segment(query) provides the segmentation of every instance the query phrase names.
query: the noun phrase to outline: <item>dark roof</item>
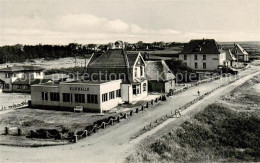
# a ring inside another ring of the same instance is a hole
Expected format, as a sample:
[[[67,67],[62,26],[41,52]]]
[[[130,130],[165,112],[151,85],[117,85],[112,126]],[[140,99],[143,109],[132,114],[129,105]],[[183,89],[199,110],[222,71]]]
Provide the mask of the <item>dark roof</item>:
[[[221,54],[219,53],[223,52],[220,48],[220,47],[214,39],[202,39],[200,40],[191,40],[183,49],[180,53],[181,54]]]
[[[88,65],[88,68],[107,68],[119,68],[126,67],[126,52],[121,49],[111,49],[107,51],[94,60],[93,62]]]
[[[236,59],[231,52],[229,48],[226,52],[226,60],[227,60],[231,61],[236,60]]]
[[[16,85],[31,85],[36,84],[45,83],[51,80],[47,79],[33,79],[35,80],[29,79],[19,79],[21,78],[17,79],[11,84]]]
[[[239,45],[241,44],[234,44],[234,46],[232,50],[231,50],[233,54],[238,55],[247,55],[249,54],[245,51],[247,50],[243,50],[245,49],[241,46]]]
[[[167,81],[175,79],[175,76],[171,71],[167,65],[164,60],[160,60],[162,61],[146,61],[146,67],[145,69],[147,77],[148,80],[165,81]]]
[[[0,72],[19,72],[32,71],[32,72],[36,71],[40,71],[44,70],[43,68],[36,66],[29,66],[31,65],[27,66],[18,66],[14,65],[16,66],[8,67],[0,69]]]
[[[91,56],[89,61],[88,64],[92,63],[94,61],[104,53],[93,53]]]
[[[89,63],[87,67],[87,71],[89,74],[98,73],[100,72],[109,74],[113,73],[117,75],[117,79],[119,79],[120,74],[126,74],[126,80],[128,81],[123,80],[123,82],[131,83],[135,82],[132,78],[132,68],[139,55],[139,52],[135,53],[131,53],[131,54],[126,51],[122,49],[109,49],[109,50],[105,52],[90,63]]]

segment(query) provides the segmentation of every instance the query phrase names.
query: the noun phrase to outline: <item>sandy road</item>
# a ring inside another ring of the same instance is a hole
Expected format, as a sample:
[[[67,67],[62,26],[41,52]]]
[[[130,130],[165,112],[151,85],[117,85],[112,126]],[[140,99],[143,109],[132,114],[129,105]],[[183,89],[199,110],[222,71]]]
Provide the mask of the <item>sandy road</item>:
[[[96,134],[80,141],[76,144],[73,144],[61,146],[34,148],[0,146],[0,162],[65,162],[116,162],[120,162],[132,151],[134,146],[149,135],[156,134],[157,131],[163,128],[163,126],[159,126],[156,128],[133,140],[130,139],[145,126],[166,114],[192,100],[197,98],[197,90],[199,89],[202,94],[219,86],[235,78],[232,76],[230,80],[226,80],[226,78],[203,84],[171,97],[164,103],[147,111],[138,114],[114,126],[110,126],[105,130],[101,130]],[[237,86],[241,84],[253,75],[248,75],[260,70],[260,67],[253,67],[240,73],[240,76],[246,76],[234,83],[217,90],[189,108],[183,113],[187,114],[199,105],[205,105],[210,102],[214,101],[217,97],[230,91]],[[171,123],[166,121],[164,126]]]

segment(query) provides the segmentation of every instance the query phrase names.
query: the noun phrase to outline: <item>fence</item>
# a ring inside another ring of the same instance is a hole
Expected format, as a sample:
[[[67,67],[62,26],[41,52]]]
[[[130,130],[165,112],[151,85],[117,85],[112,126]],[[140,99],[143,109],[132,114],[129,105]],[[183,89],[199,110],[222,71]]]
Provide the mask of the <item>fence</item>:
[[[14,109],[26,106],[27,104],[28,106],[28,102],[26,101],[18,104],[14,104],[10,106],[3,106],[2,104],[2,108],[1,106],[0,111],[9,110],[10,109]]]
[[[22,136],[22,135],[34,138],[58,139],[63,140],[67,140],[71,141],[75,143],[80,139],[90,136],[95,133],[100,129],[105,129],[107,126],[112,125],[112,126],[116,123],[120,123],[121,119],[127,119],[129,115],[130,116],[133,116],[134,113],[138,114],[140,110],[141,111],[145,111],[145,109],[149,109],[150,106],[161,101],[166,101],[168,97],[174,95],[191,87],[196,85],[212,81],[221,78],[218,76],[213,78],[201,81],[194,83],[190,86],[185,89],[181,90],[170,91],[167,95],[162,95],[159,97],[146,103],[146,104],[131,110],[124,113],[121,113],[116,116],[108,118],[108,122],[106,119],[100,120],[100,121],[93,124],[89,130],[87,129],[81,131],[75,132],[71,135],[64,133],[58,131],[54,133],[50,133],[50,131],[46,130],[41,130],[41,132],[38,132],[34,130],[32,130],[28,133],[27,133],[20,128],[12,128],[6,127],[5,130],[5,135],[10,134],[10,131],[15,129],[17,130],[17,134],[18,136]],[[183,111],[184,110],[193,104],[202,99],[207,95],[211,93],[215,90],[219,88],[229,84],[236,81],[232,81],[228,83],[220,86],[202,95],[195,99],[180,107],[179,110]],[[172,110],[170,114],[166,114],[166,116],[159,119],[155,121],[156,124],[160,124],[158,123],[174,116],[175,115]],[[147,129],[146,125],[143,129]],[[149,125],[152,126],[152,123]],[[86,126],[86,128],[88,127],[90,126]]]

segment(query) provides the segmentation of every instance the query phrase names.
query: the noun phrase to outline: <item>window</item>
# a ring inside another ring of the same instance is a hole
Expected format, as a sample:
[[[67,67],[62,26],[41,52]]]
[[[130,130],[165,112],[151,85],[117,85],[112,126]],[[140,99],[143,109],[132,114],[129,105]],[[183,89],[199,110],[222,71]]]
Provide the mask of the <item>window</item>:
[[[5,89],[9,89],[10,87],[10,85],[5,83],[4,86]]]
[[[53,101],[59,101],[59,93],[50,92],[50,100]]]
[[[44,101],[48,101],[48,92],[42,92],[42,100]]]
[[[144,83],[143,86],[143,92],[147,91],[146,90],[146,83]]]
[[[197,60],[197,55],[194,55],[194,60]]]
[[[75,94],[74,96],[75,98],[75,102],[80,103],[85,103],[85,95],[83,94]]]
[[[203,60],[206,60],[206,55],[203,55]]]
[[[206,69],[206,63],[203,63],[203,69]]]
[[[63,93],[63,102],[72,102],[72,94],[68,93]]]
[[[137,68],[135,68],[135,77],[137,77]]]
[[[102,93],[102,102],[104,102],[108,100],[108,93],[104,93],[103,95]]]
[[[143,75],[143,66],[140,66],[140,73],[142,77]]]
[[[110,100],[115,98],[115,94],[114,91],[110,91],[112,92],[109,92],[109,100]]]
[[[11,75],[8,73],[6,73],[5,76],[5,78],[10,78]]]
[[[117,89],[119,90],[116,90],[116,97],[121,97],[121,89]]]
[[[140,85],[133,85],[133,93],[134,95],[142,93],[140,91]]]
[[[87,96],[87,102],[90,103],[98,104],[97,95],[89,94]]]
[[[195,62],[195,69],[199,68],[198,67],[198,63]]]
[[[17,89],[22,89],[22,85],[17,85]]]
[[[184,60],[187,60],[187,55],[184,55]]]

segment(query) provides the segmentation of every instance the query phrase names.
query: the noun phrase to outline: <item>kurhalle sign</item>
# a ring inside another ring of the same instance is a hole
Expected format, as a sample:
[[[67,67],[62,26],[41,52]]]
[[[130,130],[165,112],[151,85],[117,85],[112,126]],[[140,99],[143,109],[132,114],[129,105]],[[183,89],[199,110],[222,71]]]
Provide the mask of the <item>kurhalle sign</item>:
[[[79,87],[70,87],[70,90],[73,91],[89,91],[89,88]]]

